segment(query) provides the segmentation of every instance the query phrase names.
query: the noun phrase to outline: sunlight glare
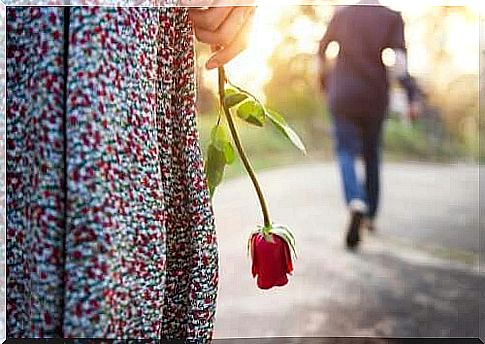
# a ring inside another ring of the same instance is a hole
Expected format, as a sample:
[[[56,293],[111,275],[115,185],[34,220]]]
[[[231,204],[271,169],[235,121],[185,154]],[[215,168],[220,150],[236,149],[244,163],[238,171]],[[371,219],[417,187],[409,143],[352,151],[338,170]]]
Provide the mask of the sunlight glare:
[[[249,41],[247,49],[232,61],[227,66],[229,76],[234,82],[242,85],[250,91],[264,98],[262,94],[262,88],[271,76],[271,70],[268,64],[268,61],[272,53],[283,38],[281,33],[278,31],[276,23],[277,21],[287,8],[279,5],[275,6],[266,2],[259,5],[255,13],[252,30],[249,37]]]
[[[227,65],[227,69],[229,78],[264,99],[263,88],[272,75],[272,70],[269,62],[273,53],[283,40],[284,33],[279,27],[281,19],[294,11],[293,0],[283,0],[277,4],[261,0],[255,13],[247,49]],[[443,18],[445,26],[443,48],[451,59],[450,72],[465,73],[475,73],[478,69],[478,15],[476,7],[467,2],[470,10],[465,14],[449,15],[448,18]],[[425,74],[430,72],[430,67],[433,63],[427,40],[429,22],[426,17],[426,13],[433,13],[433,5],[437,1],[424,2],[420,0],[381,0],[381,3],[401,12],[406,23],[406,37],[408,49],[408,65],[410,73]],[[332,6],[319,6],[315,13],[322,18],[322,23],[314,22],[303,16],[295,19],[287,31],[295,40],[295,45],[289,46],[287,54],[292,55],[299,53],[312,54],[317,52],[318,42],[325,31],[325,23],[333,12]],[[389,49],[384,51],[382,55],[382,61],[388,67],[394,66],[396,62],[395,52]],[[326,52],[327,58],[333,59],[339,54],[339,45],[333,41],[329,46]],[[208,72],[206,80],[213,87],[217,87],[217,73]],[[279,47],[281,54],[285,54],[285,47]]]
[[[338,55],[340,50],[340,46],[337,41],[333,41],[331,42],[330,42],[326,49],[325,54],[326,58],[331,60],[336,58]]]
[[[396,61],[396,54],[394,50],[390,48],[387,48],[382,51],[382,60],[383,64],[387,67],[391,67],[395,65]]]

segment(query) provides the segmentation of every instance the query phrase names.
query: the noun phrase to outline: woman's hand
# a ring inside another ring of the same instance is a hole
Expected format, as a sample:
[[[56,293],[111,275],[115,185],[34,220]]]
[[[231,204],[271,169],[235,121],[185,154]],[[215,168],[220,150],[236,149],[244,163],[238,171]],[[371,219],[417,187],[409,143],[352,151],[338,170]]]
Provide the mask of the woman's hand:
[[[211,69],[216,68],[225,64],[231,60],[246,48],[253,15],[255,6],[233,6],[242,0],[181,0],[182,6],[190,6],[189,12],[189,16],[192,22],[196,38],[200,41],[210,45],[213,53],[206,63],[206,68]],[[245,5],[253,3],[252,0],[244,0]]]

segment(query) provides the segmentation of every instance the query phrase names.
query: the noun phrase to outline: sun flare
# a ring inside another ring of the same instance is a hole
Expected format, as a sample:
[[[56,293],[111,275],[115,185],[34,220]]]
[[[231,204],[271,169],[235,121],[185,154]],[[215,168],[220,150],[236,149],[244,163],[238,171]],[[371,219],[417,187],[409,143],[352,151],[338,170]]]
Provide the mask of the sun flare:
[[[284,34],[289,34],[296,42],[295,49],[300,53],[313,54],[317,52],[318,42],[325,31],[326,22],[335,10],[329,1],[322,5],[317,7],[318,16],[325,19],[321,23],[312,21],[302,15],[294,18],[283,33],[281,29],[282,18],[289,17],[301,1],[291,0],[280,0],[276,6],[274,2],[264,1],[257,2],[258,7],[255,13],[247,49],[226,66],[227,73],[230,79],[258,95],[264,100],[263,88],[272,75],[272,70],[270,64],[270,58],[278,45],[285,39]],[[459,73],[478,73],[479,44],[478,39],[478,11],[476,5],[472,6],[473,1],[465,0],[432,0],[425,2],[421,0],[381,0],[382,4],[396,10],[401,11],[406,22],[406,38],[408,46],[408,67],[412,74],[426,74],[432,61],[426,39],[427,13],[438,5],[466,5],[469,13],[452,15],[442,19],[445,27],[443,33],[443,47],[450,56],[450,65]],[[208,72],[205,78],[212,89],[217,88],[217,72]],[[386,51],[383,57],[387,65],[392,65],[394,58],[393,52]],[[333,59],[338,52],[338,47],[331,46],[328,52]],[[335,0],[333,4],[352,4],[358,1],[346,0]]]
[[[242,53],[227,66],[228,74],[234,81],[243,85],[250,91],[258,93],[262,93],[262,88],[271,76],[271,70],[268,61],[272,53],[283,38],[281,33],[277,29],[276,22],[285,10],[284,6],[276,6],[266,3],[259,5],[254,17],[252,30],[249,37],[249,43],[247,49]]]

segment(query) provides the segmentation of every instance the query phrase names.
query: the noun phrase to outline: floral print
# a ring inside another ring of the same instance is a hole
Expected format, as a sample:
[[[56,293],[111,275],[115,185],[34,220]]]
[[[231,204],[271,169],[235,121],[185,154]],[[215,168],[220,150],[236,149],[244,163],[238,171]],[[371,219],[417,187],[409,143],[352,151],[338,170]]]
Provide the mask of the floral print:
[[[195,122],[195,94],[193,36],[186,9],[171,7],[148,8],[58,7],[8,7],[7,13],[7,337],[180,338],[208,341],[212,335],[218,279],[218,257],[213,215],[207,190]]]

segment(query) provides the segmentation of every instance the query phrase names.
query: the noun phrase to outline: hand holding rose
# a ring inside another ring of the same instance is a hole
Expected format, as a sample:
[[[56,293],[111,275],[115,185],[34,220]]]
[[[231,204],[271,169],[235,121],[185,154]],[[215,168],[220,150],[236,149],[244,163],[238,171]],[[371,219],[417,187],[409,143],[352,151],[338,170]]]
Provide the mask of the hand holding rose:
[[[211,69],[222,66],[231,60],[246,48],[253,15],[255,8],[254,6],[248,6],[253,0],[244,1],[245,7],[237,4],[242,0],[199,0],[181,0],[181,5],[191,7],[189,10],[189,16],[192,22],[195,35],[198,40],[211,46],[213,54],[206,63],[206,68]]]

